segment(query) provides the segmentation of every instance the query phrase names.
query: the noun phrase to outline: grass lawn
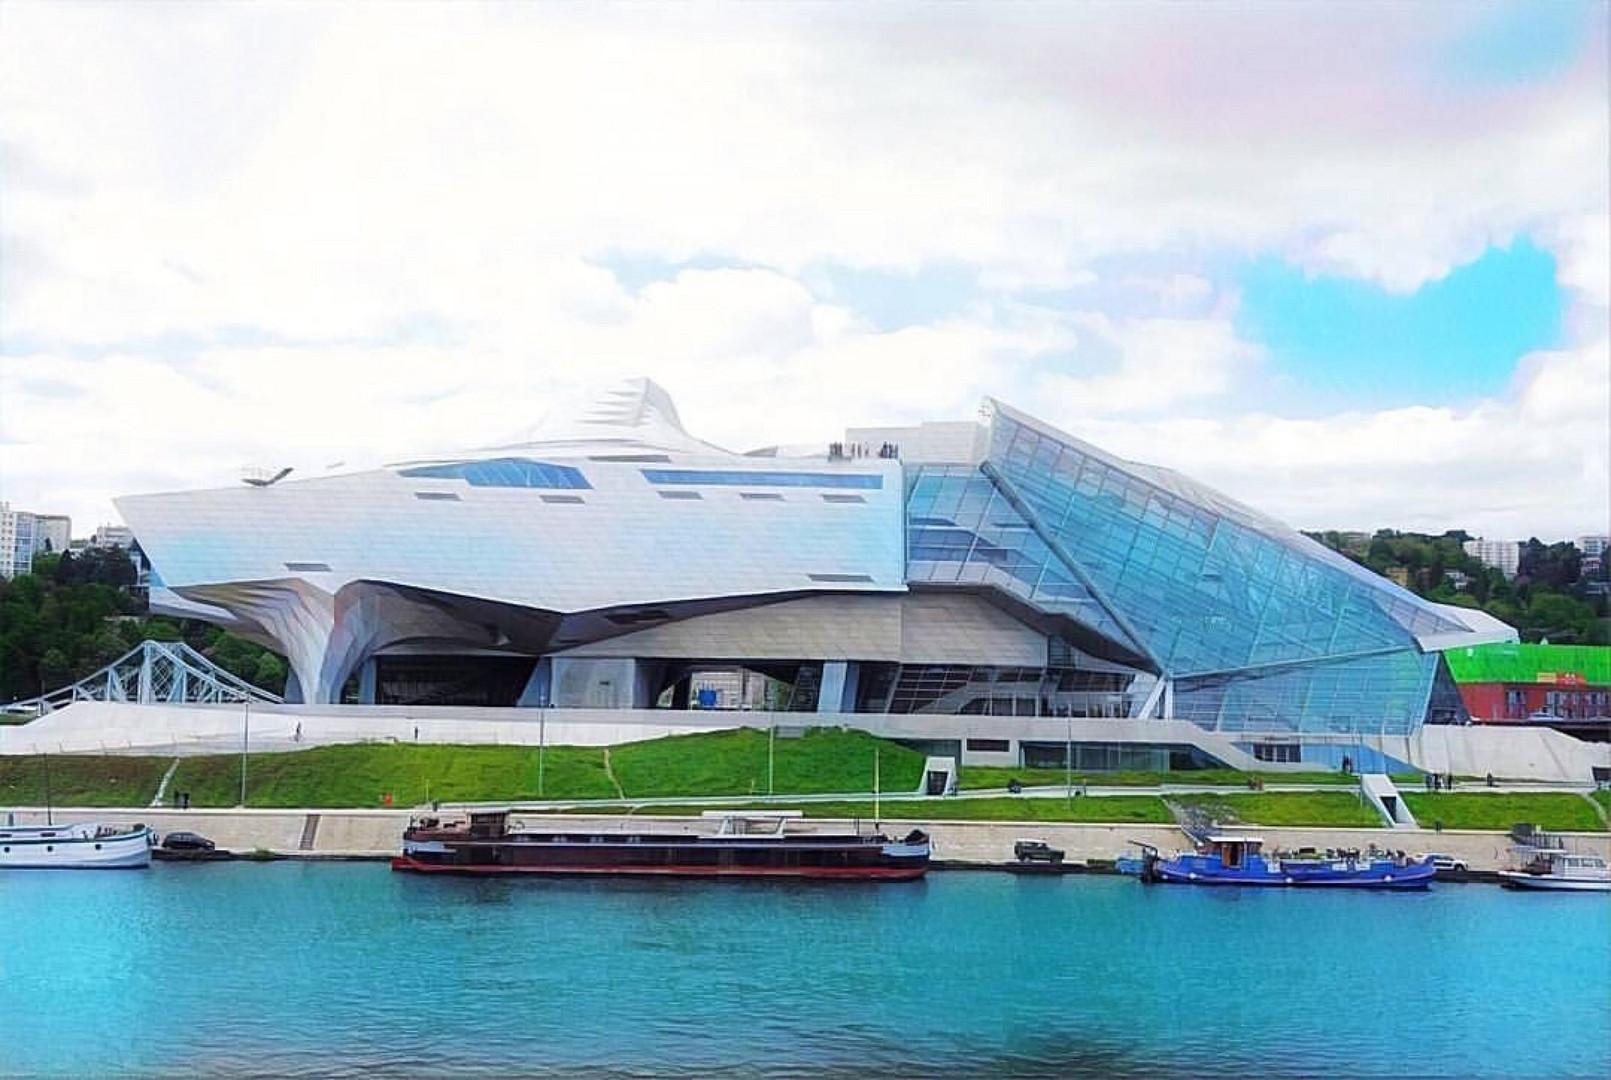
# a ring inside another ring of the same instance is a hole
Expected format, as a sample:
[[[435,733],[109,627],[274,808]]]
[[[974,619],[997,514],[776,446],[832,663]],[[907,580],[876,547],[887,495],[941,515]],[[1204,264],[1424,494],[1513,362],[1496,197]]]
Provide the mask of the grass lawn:
[[[1170,796],[1179,803],[1202,807],[1225,823],[1236,822],[1277,826],[1316,826],[1378,828],[1383,825],[1375,810],[1354,792],[1270,792],[1243,794]]]
[[[750,728],[728,731],[669,737],[612,747],[612,768],[627,798],[768,794],[768,733]],[[882,792],[915,793],[922,776],[924,754],[861,732],[839,729],[811,729],[799,738],[777,738],[773,744],[773,791],[778,794],[821,794],[870,792],[874,785],[875,750]]]
[[[1597,789],[1591,796],[1601,807],[1606,813],[1611,814],[1611,789]]]
[[[1074,772],[1073,783],[1107,787],[1141,787],[1165,784],[1225,785],[1246,786],[1250,778],[1259,777],[1267,783],[1297,783],[1354,786],[1358,777],[1337,772],[1263,773],[1224,769],[1160,772]],[[1062,769],[1040,769],[964,766],[960,772],[959,786],[965,790],[1005,788],[1010,780],[1015,779],[1027,786],[1061,786],[1067,782],[1067,774]]]
[[[248,805],[255,807],[376,807],[389,792],[394,806],[414,806],[431,800],[492,802],[546,799],[612,799],[618,797],[611,771],[628,797],[743,796],[767,792],[767,733],[742,729],[659,739],[611,747],[608,773],[603,748],[551,746],[545,752],[543,792],[537,790],[538,750],[533,747],[366,743],[251,755],[248,762]],[[781,794],[851,793],[872,790],[875,747],[884,789],[905,794],[917,789],[924,755],[862,733],[838,730],[814,730],[799,739],[776,739],[774,750],[775,791]],[[235,806],[239,799],[239,755],[222,755],[183,759],[170,785],[170,792],[189,791],[194,806]]]
[[[247,784],[249,807],[378,807],[389,792],[396,807],[418,805],[430,801],[495,801],[537,798],[538,749],[533,747],[374,743],[322,747],[296,752],[249,755]],[[548,798],[602,799],[615,797],[599,747],[548,747],[543,758],[544,792]],[[240,758],[237,754],[183,759],[169,786],[169,792],[190,791],[193,806],[236,806],[239,800]]]
[[[48,761],[50,780],[50,801],[57,806],[114,806],[141,807],[149,803],[172,759],[164,757],[50,755]],[[0,805],[21,805],[40,806],[45,804],[45,759],[40,756],[2,756],[0,760]]]
[[[1569,793],[1551,793],[1459,792],[1449,793],[1403,792],[1404,801],[1421,825],[1429,828],[1439,821],[1444,828],[1505,831],[1518,823],[1532,823],[1546,830],[1599,832],[1606,831],[1606,824],[1587,801],[1578,795]]]

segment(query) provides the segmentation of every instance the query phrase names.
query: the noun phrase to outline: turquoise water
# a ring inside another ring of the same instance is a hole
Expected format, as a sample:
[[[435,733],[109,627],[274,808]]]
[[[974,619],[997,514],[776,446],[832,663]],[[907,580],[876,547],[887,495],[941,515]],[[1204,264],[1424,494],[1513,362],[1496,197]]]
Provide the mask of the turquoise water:
[[[920,884],[888,886],[428,879],[392,874],[382,864],[158,865],[146,871],[0,873],[0,1073],[325,1076],[496,1075],[860,1076],[875,1073],[986,1076],[1605,1076],[1611,1053],[1611,905],[1605,897],[1512,894],[1490,886],[1442,886],[1423,894],[1387,895],[1143,887],[1131,879],[937,872]]]

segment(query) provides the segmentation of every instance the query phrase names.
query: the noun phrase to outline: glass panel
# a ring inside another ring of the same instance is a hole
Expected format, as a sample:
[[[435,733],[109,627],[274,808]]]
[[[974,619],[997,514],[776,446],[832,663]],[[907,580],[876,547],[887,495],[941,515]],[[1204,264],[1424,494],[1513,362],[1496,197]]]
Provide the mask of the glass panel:
[[[501,458],[401,469],[398,474],[410,478],[463,480],[476,487],[507,487],[561,489],[590,489],[591,485],[579,470],[573,467],[517,458]]]

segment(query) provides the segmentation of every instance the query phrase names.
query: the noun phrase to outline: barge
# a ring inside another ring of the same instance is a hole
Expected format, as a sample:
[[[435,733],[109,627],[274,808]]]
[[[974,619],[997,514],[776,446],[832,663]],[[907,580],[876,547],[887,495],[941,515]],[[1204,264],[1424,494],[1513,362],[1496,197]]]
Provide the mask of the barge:
[[[515,827],[509,810],[470,812],[467,822],[446,822],[434,816],[417,818],[405,831],[401,854],[392,859],[392,870],[436,874],[488,875],[493,874],[604,875],[772,879],[779,878],[849,881],[911,881],[922,877],[929,867],[931,847],[928,835],[916,828],[898,840],[876,832],[825,833],[789,831],[801,816],[800,811],[706,812],[701,817],[715,829],[702,833],[666,831],[605,831],[593,828],[531,830]]]

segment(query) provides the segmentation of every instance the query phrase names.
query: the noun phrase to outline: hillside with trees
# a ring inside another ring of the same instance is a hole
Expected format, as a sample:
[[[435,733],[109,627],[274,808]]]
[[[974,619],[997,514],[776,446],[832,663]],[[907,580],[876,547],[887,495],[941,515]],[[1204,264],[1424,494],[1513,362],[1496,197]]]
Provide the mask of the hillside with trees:
[[[1463,551],[1462,543],[1472,537],[1459,529],[1438,536],[1382,529],[1373,534],[1347,533],[1331,530],[1307,535],[1381,575],[1393,579],[1424,598],[1441,603],[1480,609],[1516,628],[1524,641],[1564,644],[1611,644],[1611,611],[1608,606],[1607,566],[1602,565],[1592,578],[1582,576],[1582,554],[1570,541],[1545,544],[1534,537],[1523,545],[1517,575],[1512,579]]]
[[[203,622],[148,615],[146,600],[136,587],[137,571],[127,553],[118,548],[90,549],[82,553],[36,556],[32,572],[0,581],[0,703],[27,698],[58,689],[99,669],[144,640],[184,641],[232,673],[273,693],[283,693],[287,671],[285,661],[274,652]]]

